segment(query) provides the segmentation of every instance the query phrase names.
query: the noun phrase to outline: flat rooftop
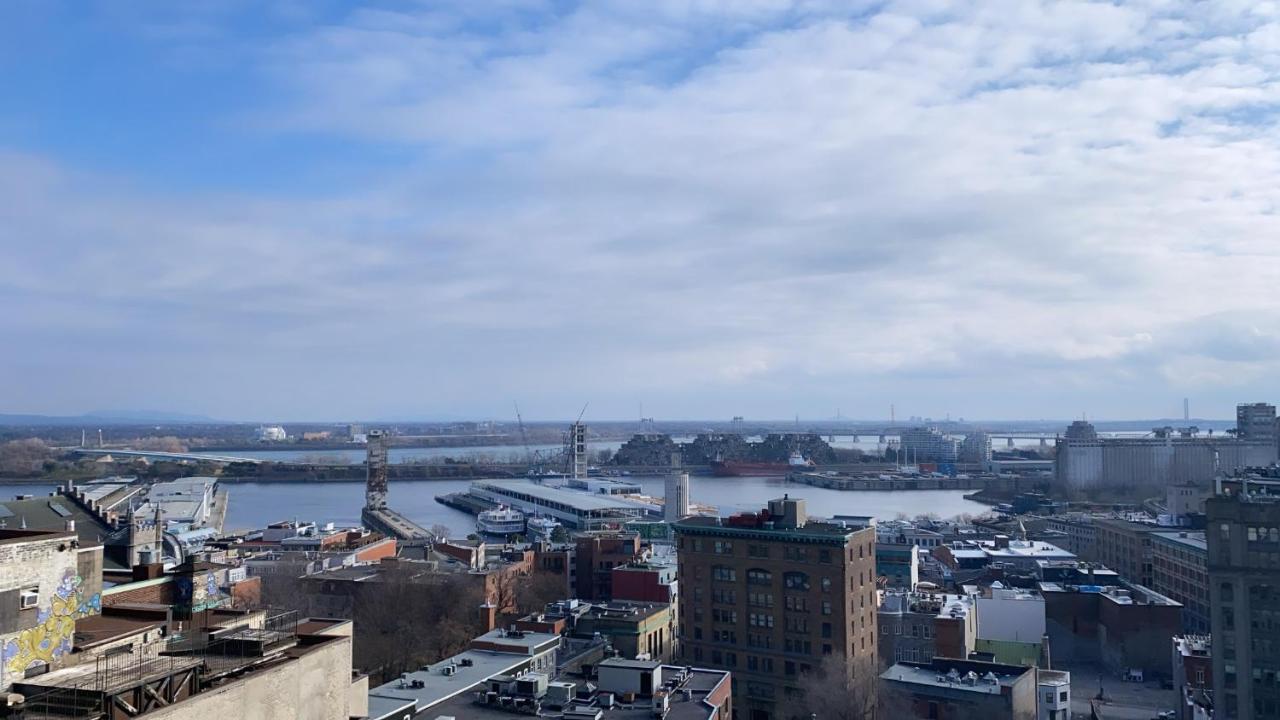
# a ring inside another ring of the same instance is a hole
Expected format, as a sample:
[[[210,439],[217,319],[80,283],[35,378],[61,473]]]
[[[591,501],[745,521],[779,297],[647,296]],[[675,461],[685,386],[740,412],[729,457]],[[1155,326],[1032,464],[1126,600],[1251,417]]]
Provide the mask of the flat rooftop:
[[[663,720],[706,720],[714,708],[706,702],[706,697],[729,678],[729,671],[693,668],[681,689],[690,691],[690,696],[687,700],[680,691],[669,694],[669,709]],[[469,692],[454,697],[436,707],[427,717],[445,716],[473,720],[513,720],[530,717],[511,709],[476,704]],[[640,697],[627,706],[618,702],[603,715],[608,720],[651,720],[654,716],[651,697]],[[580,686],[589,681],[579,677],[560,675],[551,682],[570,683]],[[677,666],[662,665],[664,680],[685,668]],[[660,664],[656,663],[644,663],[643,669],[654,669]],[[559,717],[555,714],[544,712],[543,717]],[[576,706],[585,706],[586,702],[576,702]],[[644,661],[624,661],[630,663]],[[615,659],[606,662],[614,663]]]
[[[1028,672],[1032,672],[1031,668],[1019,668],[991,663],[971,661],[959,661],[949,668],[947,659],[940,659],[938,664],[910,663],[896,663],[880,675],[882,679],[918,687],[933,688],[979,694],[998,695],[1005,689],[1010,688]]]
[[[794,528],[788,527],[766,527],[732,524],[732,518],[724,518],[704,516],[695,516],[680,520],[673,525],[681,530],[696,533],[750,535],[765,535],[780,539],[791,537],[806,537],[821,538],[825,540],[842,540],[862,530],[874,531],[873,527],[857,527],[844,523],[830,522],[819,519],[811,519],[802,526]]]
[[[1158,532],[1152,533],[1153,537],[1159,538],[1164,542],[1182,545],[1195,550],[1207,552],[1207,545],[1206,534],[1202,532],[1178,531],[1172,531],[1170,532]]]
[[[377,720],[412,703],[416,712],[422,712],[470,689],[494,676],[508,674],[529,661],[531,654],[469,649],[448,659],[407,674],[402,678],[369,690],[370,719]],[[520,642],[532,646],[550,641],[558,641],[558,635],[539,633],[524,633],[522,638],[500,637],[503,644]],[[477,641],[492,637],[497,639],[496,630],[479,637]],[[452,674],[445,674],[444,667],[454,667]],[[472,717],[467,713],[458,717]],[[419,682],[423,687],[413,687]]]
[[[473,488],[485,489],[506,496],[523,495],[545,503],[556,503],[575,510],[584,511],[602,511],[622,509],[635,510],[638,506],[634,503],[600,493],[591,493],[558,488],[521,480],[479,480],[472,483]]]

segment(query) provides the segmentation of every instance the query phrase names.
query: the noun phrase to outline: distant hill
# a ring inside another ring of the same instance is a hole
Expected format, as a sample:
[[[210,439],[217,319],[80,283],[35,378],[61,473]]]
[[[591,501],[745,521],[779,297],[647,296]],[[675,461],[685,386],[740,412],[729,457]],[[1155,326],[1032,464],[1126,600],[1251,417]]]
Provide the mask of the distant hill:
[[[148,424],[220,424],[224,422],[207,416],[159,411],[131,410],[103,410],[72,416],[64,416],[29,414],[0,414],[0,425],[25,425],[44,426],[67,425],[125,425]]]

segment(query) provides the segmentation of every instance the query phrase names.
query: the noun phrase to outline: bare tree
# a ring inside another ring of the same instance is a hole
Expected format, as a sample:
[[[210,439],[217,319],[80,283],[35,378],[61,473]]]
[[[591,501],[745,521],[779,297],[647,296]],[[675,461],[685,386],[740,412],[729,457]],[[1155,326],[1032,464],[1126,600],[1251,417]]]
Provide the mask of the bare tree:
[[[482,629],[478,610],[483,599],[478,587],[463,575],[431,575],[416,577],[392,577],[381,582],[371,583],[356,597],[354,617],[355,665],[385,680],[461,651]]]
[[[847,659],[841,656],[833,655],[825,657],[818,667],[801,677],[797,685],[802,697],[796,717],[823,720],[872,720],[876,717],[878,677],[876,670],[869,658]]]
[[[139,439],[134,442],[135,447],[140,450],[165,452],[182,453],[187,452],[188,448],[180,439],[175,436],[164,436],[160,437],[147,437]]]
[[[37,438],[30,438],[10,441],[0,446],[0,472],[13,475],[35,473],[39,473],[45,461],[52,459],[54,453],[43,441]]]

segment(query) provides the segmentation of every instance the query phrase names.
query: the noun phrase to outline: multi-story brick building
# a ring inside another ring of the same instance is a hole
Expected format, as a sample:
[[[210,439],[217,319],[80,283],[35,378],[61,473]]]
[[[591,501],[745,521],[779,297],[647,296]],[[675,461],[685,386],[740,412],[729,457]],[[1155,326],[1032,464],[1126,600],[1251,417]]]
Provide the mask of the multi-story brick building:
[[[1160,527],[1114,518],[1095,519],[1094,557],[1090,558],[1104,564],[1120,573],[1125,580],[1150,587],[1153,581],[1152,554],[1152,533],[1159,531]]]
[[[576,596],[580,599],[594,601],[612,599],[613,568],[641,559],[641,541],[638,533],[624,532],[600,531],[579,535],[576,539],[575,557],[576,567],[575,579],[576,585]]]
[[[1152,533],[1153,590],[1183,604],[1183,630],[1190,633],[1208,633],[1209,621],[1207,559],[1207,542],[1204,532],[1178,531]]]
[[[829,656],[844,656],[852,683],[873,699],[875,690],[876,652],[875,530],[871,528],[808,520],[804,501],[785,497],[771,502],[765,511],[726,518],[691,517],[674,524],[679,554],[679,579],[684,590],[680,611],[681,653],[688,663],[729,669],[736,675],[734,704],[743,720],[768,720],[787,716],[786,706],[800,699],[801,676],[815,669]]]
[[[1264,483],[1246,483],[1237,494],[1217,496],[1206,501],[1209,581],[1213,651],[1213,679],[1215,716],[1244,719],[1280,717],[1280,618],[1280,486],[1273,485],[1269,494]]]
[[[1061,533],[1064,539],[1062,547],[1083,558],[1090,559],[1095,559],[1094,545],[1096,538],[1096,528],[1093,517],[1077,513],[1065,515],[1053,516],[1046,519],[1046,528]]]

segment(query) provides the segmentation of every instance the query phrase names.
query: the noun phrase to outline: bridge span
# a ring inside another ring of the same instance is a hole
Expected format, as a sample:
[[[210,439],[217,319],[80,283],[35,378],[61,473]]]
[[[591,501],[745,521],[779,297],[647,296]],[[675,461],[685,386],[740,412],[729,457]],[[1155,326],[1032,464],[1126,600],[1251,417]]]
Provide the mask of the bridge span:
[[[134,450],[130,449],[90,448],[73,448],[69,451],[76,454],[99,456],[113,456],[136,457],[181,461],[202,461],[226,463],[249,463],[258,464],[266,461],[259,459],[213,454]]]

